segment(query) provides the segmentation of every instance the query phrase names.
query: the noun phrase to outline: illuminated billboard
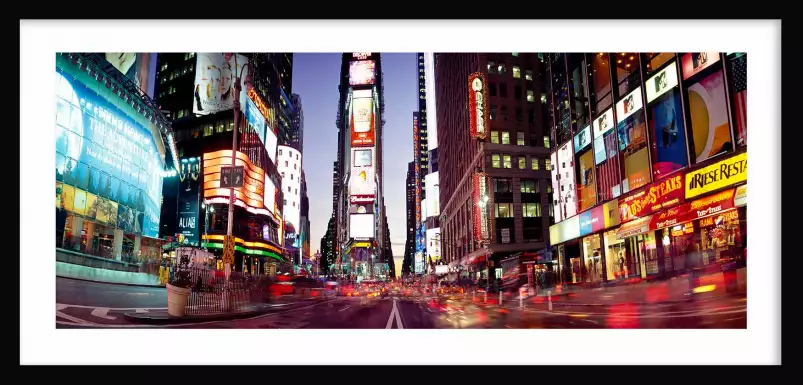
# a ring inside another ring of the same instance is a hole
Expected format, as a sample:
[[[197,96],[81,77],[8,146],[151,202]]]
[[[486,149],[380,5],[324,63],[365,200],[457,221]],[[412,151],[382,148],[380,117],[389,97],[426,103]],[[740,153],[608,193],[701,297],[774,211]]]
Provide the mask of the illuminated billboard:
[[[265,142],[266,122],[265,118],[262,114],[258,109],[255,103],[251,99],[247,99],[244,101],[245,105],[245,109],[244,114],[246,118],[247,123],[252,126],[257,135],[262,143],[264,144]]]
[[[440,215],[439,202],[439,172],[433,172],[425,176],[425,187],[427,199],[426,215],[429,217],[435,217]]]
[[[128,78],[141,90],[150,95],[154,95],[154,91],[156,76],[156,54],[152,53],[111,52],[107,52],[102,54],[106,61],[108,62]]]
[[[374,159],[373,148],[367,149],[352,149],[352,164],[349,183],[349,194],[352,196],[368,196],[373,197],[376,191]],[[360,166],[364,164],[368,164],[365,166]]]
[[[276,214],[276,199],[277,191],[276,187],[268,175],[266,174],[265,178],[264,191],[265,191],[264,202],[265,208],[272,214]]]
[[[557,188],[553,194],[554,199],[556,200],[554,205],[555,217],[556,222],[576,215],[577,211],[577,202],[575,180],[574,159],[572,143],[568,142],[560,147],[556,153],[557,162],[554,166],[556,170],[553,176],[557,181]]]
[[[433,229],[426,229],[426,249],[429,257],[432,261],[437,262],[441,257],[441,250],[440,241],[441,243],[440,232],[441,232],[440,228],[435,228]]]
[[[201,179],[201,159],[197,157],[180,159],[179,179],[178,206],[178,223],[177,232],[184,236],[185,243],[196,246],[200,244],[198,221],[199,209],[199,190]]]
[[[349,84],[352,86],[373,85],[375,82],[375,60],[360,60],[350,62],[349,69]]]
[[[491,203],[487,200],[489,196],[488,191],[488,176],[484,173],[475,173],[473,176],[473,182],[472,186],[473,190],[474,216],[474,231],[475,239],[479,241],[488,239],[490,235],[490,227],[488,209]]]
[[[486,137],[489,124],[489,119],[487,111],[487,107],[488,95],[486,78],[483,73],[479,72],[470,75],[468,81],[469,97],[470,129],[470,137],[482,139]]]
[[[236,55],[236,69],[235,65],[235,55],[228,53],[197,53],[193,100],[193,113],[203,115],[208,115],[233,108],[235,87],[233,83],[237,75],[241,73],[241,91],[240,99],[243,103],[247,98],[245,79],[249,69],[241,70],[249,60],[244,55]]]
[[[162,142],[160,137],[154,139],[151,128],[142,125],[140,121],[144,119],[125,103],[110,100],[99,94],[92,88],[85,87],[77,78],[82,75],[66,75],[57,69],[56,76],[56,180],[63,183],[62,192],[70,185],[74,196],[86,197],[85,205],[96,205],[103,209],[102,215],[111,224],[118,224],[119,205],[127,207],[124,211],[126,217],[131,213],[130,230],[151,237],[158,237],[162,192],[162,180],[165,164],[156,141]],[[70,201],[70,208],[75,209],[74,201]],[[102,86],[98,92],[107,91]],[[110,97],[117,97],[109,91]],[[112,205],[117,211],[111,212]],[[129,221],[123,220],[127,226]]]
[[[235,204],[244,208],[250,212],[257,214],[270,215],[264,204],[265,173],[262,169],[252,164],[248,156],[238,151],[236,155],[235,166],[244,166],[244,187],[235,188]],[[230,188],[220,188],[220,169],[231,165],[231,150],[220,150],[220,151],[205,153],[203,157],[203,198],[212,203],[227,203],[230,196]]]
[[[349,236],[352,238],[374,238],[374,229],[375,225],[374,220],[374,214],[350,214],[349,227]]]
[[[351,146],[358,147],[373,146],[375,141],[374,136],[374,130],[375,122],[373,97],[357,98],[353,99],[351,106],[352,111],[351,116]]]

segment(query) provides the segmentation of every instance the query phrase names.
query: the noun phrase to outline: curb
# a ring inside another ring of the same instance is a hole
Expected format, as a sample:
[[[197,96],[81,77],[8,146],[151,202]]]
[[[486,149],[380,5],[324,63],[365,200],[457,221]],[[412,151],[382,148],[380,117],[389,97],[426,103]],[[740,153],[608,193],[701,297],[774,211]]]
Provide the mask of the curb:
[[[191,315],[180,317],[174,317],[166,314],[166,310],[164,316],[147,316],[148,313],[125,312],[124,317],[128,320],[136,323],[149,324],[159,324],[161,325],[170,324],[234,320],[272,313],[284,310],[292,310],[297,308],[323,301],[317,300],[313,300],[302,303],[294,303],[286,305],[272,306],[262,305],[254,310],[229,313],[225,313],[206,315]]]
[[[694,302],[702,302],[726,298],[739,298],[747,293],[730,293],[724,295],[705,297],[701,298],[693,296],[689,296],[683,299],[651,302],[632,302],[610,303],[582,303],[560,302],[553,302],[553,306],[580,306],[593,307],[612,306],[624,304],[641,305],[651,305],[672,304]]]
[[[64,276],[56,274],[56,277],[59,278],[75,280],[80,281],[97,283],[104,284],[115,285],[130,286],[139,287],[162,288],[166,287],[163,285],[142,284],[130,283],[114,282],[93,280],[89,279]]]

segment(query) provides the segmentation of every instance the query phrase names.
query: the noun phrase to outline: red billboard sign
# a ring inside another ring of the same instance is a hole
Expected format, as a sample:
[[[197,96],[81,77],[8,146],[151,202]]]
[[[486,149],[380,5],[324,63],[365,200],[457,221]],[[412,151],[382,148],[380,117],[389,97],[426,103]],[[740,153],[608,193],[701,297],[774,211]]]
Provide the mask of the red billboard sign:
[[[684,200],[684,175],[679,173],[676,175],[652,184],[636,192],[627,195],[619,199],[619,206],[621,222],[624,223],[646,215],[652,214],[664,208],[674,206],[680,203]]]
[[[468,81],[470,120],[470,134],[472,138],[476,138],[483,139],[487,136],[487,132],[489,128],[489,120],[487,108],[488,95],[486,78],[484,73],[477,72],[470,75]]]
[[[735,189],[730,189],[713,195],[684,204],[666,211],[654,216],[651,222],[651,229],[657,229],[664,228],[684,223],[714,215],[735,208],[734,197]]]

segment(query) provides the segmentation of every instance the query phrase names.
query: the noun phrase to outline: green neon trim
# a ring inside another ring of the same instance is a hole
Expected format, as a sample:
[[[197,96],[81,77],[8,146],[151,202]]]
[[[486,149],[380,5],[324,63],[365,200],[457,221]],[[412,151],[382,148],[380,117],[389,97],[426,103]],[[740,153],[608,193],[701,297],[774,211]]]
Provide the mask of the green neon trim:
[[[250,255],[255,255],[266,256],[271,257],[279,261],[284,261],[279,255],[272,252],[256,249],[247,249],[241,246],[236,245],[234,250]],[[203,242],[200,247],[206,247],[210,248],[223,249],[223,243],[211,242],[207,243]]]

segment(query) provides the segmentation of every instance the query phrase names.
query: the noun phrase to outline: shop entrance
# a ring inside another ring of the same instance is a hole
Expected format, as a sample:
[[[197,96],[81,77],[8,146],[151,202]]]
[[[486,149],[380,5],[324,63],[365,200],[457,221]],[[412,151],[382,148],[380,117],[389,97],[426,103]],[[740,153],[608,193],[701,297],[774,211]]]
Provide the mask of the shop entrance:
[[[602,281],[602,269],[601,246],[599,233],[583,238],[583,247],[584,263],[582,267],[585,271],[584,278],[584,282],[595,283]]]

